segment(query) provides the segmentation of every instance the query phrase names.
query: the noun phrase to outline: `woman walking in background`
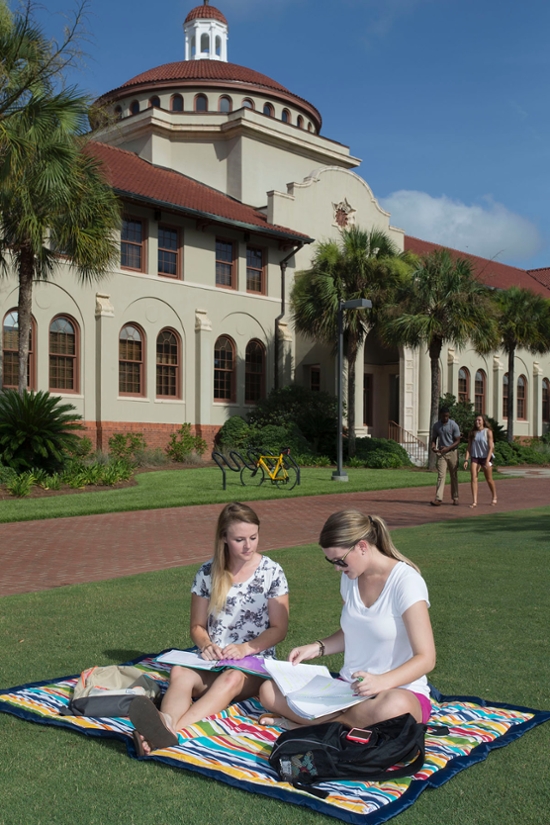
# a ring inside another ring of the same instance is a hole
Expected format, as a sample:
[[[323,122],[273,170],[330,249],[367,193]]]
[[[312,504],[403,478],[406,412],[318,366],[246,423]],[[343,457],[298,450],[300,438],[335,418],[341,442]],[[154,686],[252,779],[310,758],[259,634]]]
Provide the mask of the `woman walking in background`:
[[[464,466],[466,470],[468,466],[468,460],[471,459],[470,469],[471,473],[471,484],[473,503],[469,506],[474,509],[477,505],[478,489],[478,477],[480,468],[483,469],[484,474],[492,495],[492,507],[497,504],[496,486],[492,476],[492,462],[494,443],[493,432],[482,414],[476,416],[473,427],[468,436],[468,446]]]

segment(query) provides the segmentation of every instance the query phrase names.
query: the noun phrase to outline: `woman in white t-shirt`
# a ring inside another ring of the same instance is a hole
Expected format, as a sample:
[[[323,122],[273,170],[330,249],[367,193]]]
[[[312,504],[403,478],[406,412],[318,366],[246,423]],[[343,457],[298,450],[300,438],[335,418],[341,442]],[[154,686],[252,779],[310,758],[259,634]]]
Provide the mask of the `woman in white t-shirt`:
[[[274,646],[285,638],[288,626],[288,587],[285,575],[280,565],[258,552],[259,518],[251,508],[244,504],[233,503],[225,506],[218,519],[214,558],[199,569],[192,586],[191,621],[190,633],[203,658],[211,661],[223,658],[240,659],[250,655],[274,656]],[[218,673],[177,666],[171,669],[170,683],[162,702],[160,714],[147,698],[139,697],[131,702],[130,718],[139,734],[133,737],[139,754],[178,744],[177,731],[189,726],[206,717],[219,712],[235,701],[242,701],[258,694],[263,678],[229,668]]]
[[[435,667],[435,648],[428,610],[429,604],[427,587],[416,566],[399,552],[393,544],[384,521],[378,517],[365,515],[355,510],[346,510],[330,516],[322,530],[319,541],[327,560],[342,574],[341,593],[344,601],[339,630],[330,636],[291,650],[289,661],[295,664],[321,656],[344,652],[344,664],[339,677],[351,683],[355,692],[366,700],[350,708],[312,721],[301,718],[290,710],[283,695],[272,680],[263,684],[260,693],[261,703],[271,712],[260,718],[263,724],[279,724],[285,727],[336,720],[350,727],[364,727],[407,712],[424,724],[428,721],[431,710],[426,674]]]

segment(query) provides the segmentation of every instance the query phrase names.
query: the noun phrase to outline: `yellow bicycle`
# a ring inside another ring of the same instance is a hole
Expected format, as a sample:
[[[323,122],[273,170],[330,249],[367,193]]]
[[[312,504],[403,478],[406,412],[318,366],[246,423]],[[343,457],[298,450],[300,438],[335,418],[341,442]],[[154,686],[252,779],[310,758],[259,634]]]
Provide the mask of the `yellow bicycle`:
[[[300,480],[300,469],[290,454],[290,448],[283,448],[279,455],[268,455],[264,454],[254,455],[249,451],[250,464],[246,464],[241,470],[240,476],[242,485],[253,485],[260,486],[265,480],[269,479],[273,485],[280,489],[285,488],[290,491]]]

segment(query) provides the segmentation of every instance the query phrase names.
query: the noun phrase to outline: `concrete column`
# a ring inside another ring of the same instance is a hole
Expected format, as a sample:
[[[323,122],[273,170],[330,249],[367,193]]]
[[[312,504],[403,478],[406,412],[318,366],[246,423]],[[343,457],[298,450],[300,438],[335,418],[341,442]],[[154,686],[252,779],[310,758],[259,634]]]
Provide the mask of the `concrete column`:
[[[430,419],[431,397],[431,371],[429,353],[420,348],[418,352],[419,366],[418,397],[417,403],[418,405],[418,429],[417,433],[419,438],[427,444],[430,436]]]
[[[108,294],[96,293],[96,303],[95,316],[96,320],[95,361],[95,416],[97,432],[97,449],[105,449],[107,445],[103,443],[102,422],[106,420],[112,420],[108,412],[109,399],[114,405],[118,392],[118,345],[114,321],[115,313]],[[110,357],[113,353],[117,353],[115,358]]]
[[[195,420],[194,425],[210,425],[213,400],[214,385],[213,380],[213,352],[212,325],[206,310],[196,309],[195,314]]]
[[[280,387],[288,386],[292,381],[294,374],[293,341],[293,335],[288,323],[282,320],[277,322],[277,332],[279,339],[279,363],[278,367],[280,380]]]
[[[445,385],[444,375],[442,372],[441,395],[445,395],[447,392],[453,394],[458,401],[458,382],[459,360],[454,348],[448,348],[447,357],[447,384]]]
[[[492,409],[489,414],[502,425],[508,424],[503,420],[502,387],[502,380],[505,370],[499,356],[495,355],[493,358],[493,381],[492,404]]]
[[[414,433],[417,426],[415,413],[417,406],[417,400],[415,388],[416,384],[415,379],[415,363],[417,363],[417,355],[416,351],[408,347],[404,347],[400,357],[400,405],[401,419],[400,423],[403,428]]]
[[[364,384],[365,340],[358,348],[355,370],[355,428],[357,437],[363,437],[368,435],[368,428],[364,427],[363,423],[364,419],[364,409],[363,396]],[[377,395],[379,390],[375,390]]]
[[[532,385],[532,390],[529,401],[532,403],[532,412],[530,416],[531,422],[531,435],[539,437],[543,434],[542,409],[542,384],[543,372],[538,361],[533,361],[533,372],[531,381]]]

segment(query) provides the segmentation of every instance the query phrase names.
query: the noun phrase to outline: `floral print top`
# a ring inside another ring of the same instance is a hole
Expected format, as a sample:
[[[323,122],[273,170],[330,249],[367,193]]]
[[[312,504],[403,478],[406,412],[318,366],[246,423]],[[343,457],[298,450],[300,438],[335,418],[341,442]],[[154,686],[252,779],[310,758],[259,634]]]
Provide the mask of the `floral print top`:
[[[224,609],[217,615],[210,614],[208,618],[207,629],[211,641],[223,648],[231,643],[240,644],[253,640],[269,627],[268,600],[288,593],[288,585],[282,567],[267,556],[262,556],[260,563],[250,578],[245,582],[233,584],[229,591]],[[212,560],[202,565],[195,577],[191,590],[193,594],[209,600],[211,592],[211,576]],[[263,657],[275,657],[275,648],[272,647],[262,652]]]

